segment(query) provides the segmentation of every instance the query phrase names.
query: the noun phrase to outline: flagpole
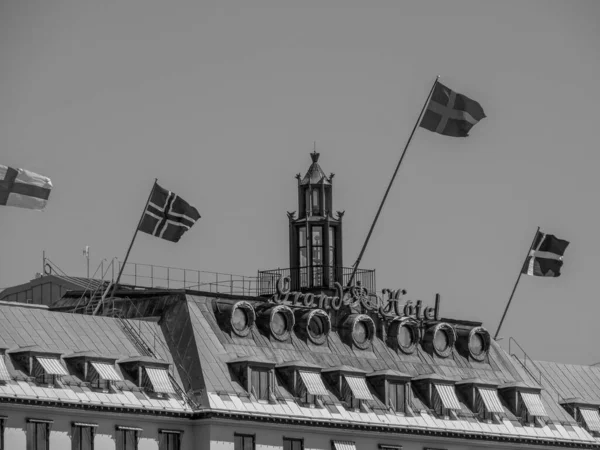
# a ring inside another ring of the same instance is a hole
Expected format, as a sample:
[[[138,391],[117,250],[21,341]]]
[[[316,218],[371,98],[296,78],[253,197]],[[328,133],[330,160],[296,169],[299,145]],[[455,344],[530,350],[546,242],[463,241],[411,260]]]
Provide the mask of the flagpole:
[[[524,261],[520,269],[519,274],[516,281],[509,299],[501,319],[494,337],[494,340],[496,340],[498,336],[504,320],[510,305],[523,272],[523,268],[532,250],[541,227],[538,226],[533,240],[527,253]]]
[[[125,255],[124,261],[119,270],[117,278],[113,286],[112,293],[111,297],[115,294],[130,253],[138,232],[146,210],[155,188],[157,184],[157,178],[156,178],[141,215],[135,230],[134,234],[127,251]]]
[[[440,76],[438,75],[435,80],[419,115],[417,120],[407,141],[398,163],[378,209],[358,257],[354,264],[352,273],[348,283],[348,286],[352,285],[353,281],[373,231],[381,212],[388,195],[405,155],[423,115],[429,103],[430,99],[439,80]]]

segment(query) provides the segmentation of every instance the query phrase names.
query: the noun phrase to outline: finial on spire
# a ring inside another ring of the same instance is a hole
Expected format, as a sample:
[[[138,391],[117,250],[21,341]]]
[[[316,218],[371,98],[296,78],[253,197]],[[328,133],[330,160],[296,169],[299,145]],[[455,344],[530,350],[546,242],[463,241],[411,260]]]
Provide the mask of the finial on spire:
[[[316,163],[318,160],[320,155],[316,150],[316,141],[313,141],[313,151],[311,154],[311,158],[313,163]]]

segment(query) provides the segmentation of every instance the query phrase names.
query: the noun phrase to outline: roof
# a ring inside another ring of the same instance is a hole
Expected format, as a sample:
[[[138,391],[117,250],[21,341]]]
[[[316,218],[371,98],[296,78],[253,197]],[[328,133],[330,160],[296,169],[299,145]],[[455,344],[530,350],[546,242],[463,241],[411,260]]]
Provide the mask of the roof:
[[[125,320],[113,318],[56,312],[45,309],[20,308],[10,305],[0,304],[0,338],[12,351],[21,349],[35,351],[40,350],[62,354],[82,353],[125,358],[144,356],[131,332],[133,328],[139,336],[147,342],[155,344],[153,349],[159,357],[172,364],[173,359],[167,345],[163,332],[156,323],[139,320]],[[62,402],[65,406],[97,408],[120,408],[130,411],[180,414],[191,410],[182,400],[174,398],[156,399],[139,390],[131,381],[116,382],[122,390],[103,393],[89,389],[74,373],[62,378],[59,387],[49,389],[45,386],[40,386],[30,381],[27,373],[13,361],[12,357],[5,357],[7,368],[14,380],[0,384],[0,400],[32,402]],[[174,376],[177,383],[182,384],[179,375],[175,371]]]
[[[315,152],[311,153],[312,163],[307,172],[300,182],[301,185],[310,184],[316,184],[320,183],[327,184],[331,184],[331,179],[327,177],[322,169],[318,163],[318,161],[320,154]]]
[[[535,361],[535,365],[542,375],[541,378],[541,385],[548,391],[554,393],[563,400],[577,397],[588,403],[600,403],[600,368],[595,366],[565,364],[553,362]]]

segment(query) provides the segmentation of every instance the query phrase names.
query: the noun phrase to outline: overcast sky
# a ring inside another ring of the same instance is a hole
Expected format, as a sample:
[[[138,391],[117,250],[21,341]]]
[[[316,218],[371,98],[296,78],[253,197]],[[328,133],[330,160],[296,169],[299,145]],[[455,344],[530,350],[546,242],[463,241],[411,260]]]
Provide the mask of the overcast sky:
[[[0,164],[25,168],[49,176],[55,185],[44,213],[8,207],[0,209],[0,288],[24,282],[41,270],[42,251],[70,275],[86,275],[82,247],[90,245],[92,271],[102,258],[123,257],[154,179],[198,207],[202,218],[178,245],[140,233],[129,261],[253,275],[257,270],[289,266],[287,211],[297,210],[296,172],[306,172],[315,140],[324,172],[334,172],[334,209],[344,211],[344,264],[352,266],[397,161],[436,74],[445,85],[482,103],[487,116],[466,139],[447,137],[418,129],[360,267],[377,269],[377,288],[405,288],[409,298],[432,305],[436,291],[442,295],[442,316],[482,321],[493,335],[537,226],[570,242],[561,278],[553,279],[523,277],[502,331],[504,345],[512,335],[533,358],[576,363],[600,362],[597,327],[600,304],[598,285],[600,253],[598,195],[600,92],[600,1],[335,1],[35,0],[0,0]]]

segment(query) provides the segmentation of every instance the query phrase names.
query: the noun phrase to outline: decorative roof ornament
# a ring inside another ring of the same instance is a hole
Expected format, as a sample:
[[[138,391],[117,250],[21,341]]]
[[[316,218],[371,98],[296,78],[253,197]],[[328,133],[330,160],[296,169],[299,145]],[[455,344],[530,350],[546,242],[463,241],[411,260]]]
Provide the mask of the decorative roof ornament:
[[[310,153],[312,163],[307,172],[300,182],[300,185],[313,184],[325,184],[330,185],[332,177],[333,176],[327,177],[325,173],[321,168],[318,162],[320,155],[316,150],[316,143],[312,153]]]

